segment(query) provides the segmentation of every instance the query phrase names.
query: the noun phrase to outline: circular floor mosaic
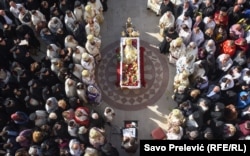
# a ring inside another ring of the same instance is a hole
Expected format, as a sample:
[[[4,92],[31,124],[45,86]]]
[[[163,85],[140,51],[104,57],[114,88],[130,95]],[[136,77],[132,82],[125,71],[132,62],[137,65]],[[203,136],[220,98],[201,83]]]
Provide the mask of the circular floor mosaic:
[[[98,66],[97,71],[97,82],[102,92],[102,100],[109,105],[118,109],[130,111],[134,111],[146,108],[148,105],[152,105],[156,103],[160,98],[164,94],[168,84],[168,75],[169,71],[168,69],[168,65],[165,59],[162,54],[160,54],[158,50],[152,47],[146,42],[141,40],[140,45],[145,48],[144,55],[144,74],[146,85],[141,87],[140,89],[122,89],[116,85],[117,79],[116,69],[117,65],[117,60],[116,49],[119,48],[120,41],[117,41],[109,45],[102,50],[102,60]]]

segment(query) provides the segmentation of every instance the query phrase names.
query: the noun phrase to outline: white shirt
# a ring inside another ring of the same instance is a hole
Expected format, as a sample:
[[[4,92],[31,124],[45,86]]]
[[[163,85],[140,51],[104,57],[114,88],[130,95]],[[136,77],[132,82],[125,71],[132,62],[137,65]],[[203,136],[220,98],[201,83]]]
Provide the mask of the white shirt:
[[[52,17],[48,23],[48,28],[49,28],[51,32],[55,34],[59,28],[63,28],[63,24],[61,20],[57,17]],[[56,20],[59,22],[55,24],[54,21]]]
[[[84,21],[84,6],[82,3],[80,8],[76,7],[74,8],[73,12],[77,20],[81,22],[82,24]]]
[[[37,25],[40,21],[46,22],[45,16],[38,10],[36,10],[37,15],[33,15],[32,13],[31,18],[33,25]]]
[[[193,31],[191,37],[191,41],[197,43],[195,44],[199,47],[204,40],[204,34],[200,29],[198,33],[195,33],[193,29]]]
[[[19,12],[20,14],[19,8],[23,7],[23,5],[21,4],[17,4],[16,2],[16,7],[15,8],[11,6],[10,8],[10,12],[17,18],[19,17]]]
[[[204,30],[208,30],[206,29],[211,28],[214,30],[214,29],[216,25],[215,21],[213,20],[212,19],[209,23],[209,17],[205,17],[203,21],[205,25],[204,29],[205,28]]]
[[[222,90],[226,90],[230,89],[234,87],[234,81],[231,75],[230,74],[226,74],[226,75],[222,77],[219,81],[221,89]],[[230,82],[226,84],[225,82],[222,82],[223,77],[224,78],[226,78],[230,80]]]
[[[241,76],[242,82],[243,80],[246,84],[250,84],[250,76],[248,76],[247,77],[246,72],[249,71],[249,68],[244,68],[242,71],[242,78]]]
[[[185,15],[181,15],[176,19],[176,23],[177,33],[181,28],[182,24],[186,24],[190,30],[192,27],[192,20],[189,16],[187,20],[183,20],[184,16]]]

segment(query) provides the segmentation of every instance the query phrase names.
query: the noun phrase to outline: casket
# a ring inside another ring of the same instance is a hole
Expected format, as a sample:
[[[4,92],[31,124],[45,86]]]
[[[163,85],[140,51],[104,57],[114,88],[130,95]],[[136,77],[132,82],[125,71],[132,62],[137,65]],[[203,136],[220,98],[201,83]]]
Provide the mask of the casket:
[[[140,42],[139,37],[122,37],[120,41],[120,87],[123,88],[132,89],[136,89],[141,88],[141,75],[140,68],[141,70],[140,63]],[[128,40],[132,42],[132,47],[126,47],[128,46],[126,42],[128,41]],[[128,55],[128,50],[126,49],[131,49],[132,53]]]

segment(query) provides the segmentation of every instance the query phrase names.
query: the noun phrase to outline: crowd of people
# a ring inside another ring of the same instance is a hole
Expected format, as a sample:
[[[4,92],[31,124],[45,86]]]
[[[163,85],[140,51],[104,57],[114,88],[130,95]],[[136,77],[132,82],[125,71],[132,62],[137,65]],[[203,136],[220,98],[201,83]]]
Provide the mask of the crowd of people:
[[[176,74],[174,77],[173,89],[174,93],[172,97],[178,106],[171,111],[168,117],[168,121],[166,133],[166,139],[173,140],[180,140],[185,139],[192,140],[203,139],[207,140],[214,139],[231,140],[229,139],[246,140],[250,139],[250,96],[249,92],[250,66],[250,50],[249,46],[250,42],[250,31],[249,27],[250,21],[250,3],[246,0],[222,0],[218,1],[210,0],[192,0],[188,1],[184,0],[183,4],[177,6],[170,0],[163,0],[160,6],[159,33],[163,36],[163,40],[159,46],[159,50],[163,55],[167,55],[170,64],[176,68]]]
[[[0,103],[0,155],[17,156],[53,156],[119,156],[118,151],[108,139],[105,130],[105,125],[112,125],[112,121],[115,115],[114,109],[108,106],[103,110],[96,109],[102,100],[101,92],[96,83],[95,70],[101,59],[100,47],[101,43],[100,27],[104,21],[104,12],[108,9],[107,4],[107,0],[2,0],[0,4]]]

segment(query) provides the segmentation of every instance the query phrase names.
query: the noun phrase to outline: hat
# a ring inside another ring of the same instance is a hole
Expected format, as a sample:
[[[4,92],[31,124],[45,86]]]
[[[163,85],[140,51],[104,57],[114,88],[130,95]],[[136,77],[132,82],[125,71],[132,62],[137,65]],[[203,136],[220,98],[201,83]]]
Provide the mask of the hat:
[[[179,46],[178,47],[182,45],[183,41],[184,40],[180,37],[178,37],[177,39],[176,37],[174,44],[175,42],[175,46]]]
[[[91,5],[86,5],[85,8],[85,9],[88,13],[92,8]]]
[[[78,133],[79,134],[86,134],[88,130],[85,126],[81,126],[80,128],[79,126]]]
[[[87,36],[87,40],[91,42],[94,41],[94,36],[91,34]]]
[[[89,54],[87,53],[83,53],[82,55],[82,59],[86,61],[87,60],[89,60]]]
[[[182,115],[182,114],[181,110],[177,109],[173,109],[172,112],[173,117],[174,116],[181,117]]]
[[[89,75],[89,71],[87,70],[83,70],[82,72],[82,76],[86,77],[87,76]]]

